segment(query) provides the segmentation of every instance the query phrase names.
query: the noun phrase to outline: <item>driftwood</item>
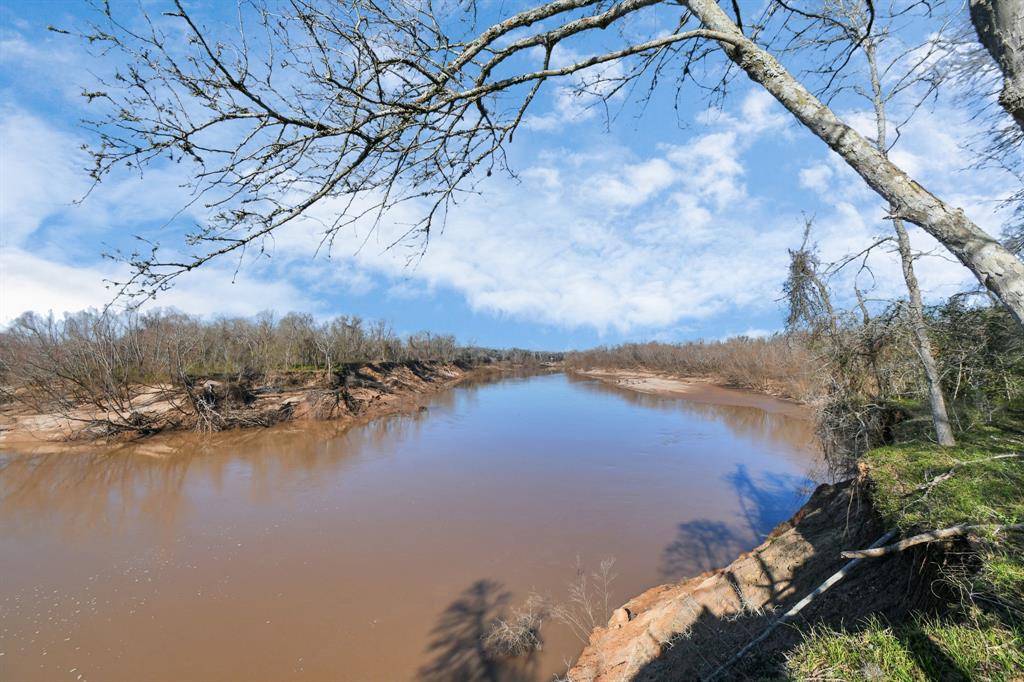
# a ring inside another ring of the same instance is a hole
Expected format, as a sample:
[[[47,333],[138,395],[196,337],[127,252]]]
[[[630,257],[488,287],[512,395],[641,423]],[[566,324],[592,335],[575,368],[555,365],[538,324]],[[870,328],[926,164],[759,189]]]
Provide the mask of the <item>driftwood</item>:
[[[748,653],[767,638],[780,625],[793,618],[816,598],[846,577],[855,566],[860,563],[860,559],[856,558],[845,565],[781,616],[775,620],[763,631],[733,656],[709,675],[703,678],[704,682],[710,682],[719,678],[730,667],[740,660]],[[872,548],[879,547],[896,535],[896,530],[890,530],[871,545]]]
[[[976,531],[986,531],[995,532],[1024,530],[1024,523],[1016,524],[989,524],[973,525],[963,524],[943,529],[934,530],[919,534],[890,545],[880,546],[873,546],[868,549],[845,551],[840,554],[844,558],[853,559],[874,558],[890,555],[920,544],[924,544],[961,536]]]

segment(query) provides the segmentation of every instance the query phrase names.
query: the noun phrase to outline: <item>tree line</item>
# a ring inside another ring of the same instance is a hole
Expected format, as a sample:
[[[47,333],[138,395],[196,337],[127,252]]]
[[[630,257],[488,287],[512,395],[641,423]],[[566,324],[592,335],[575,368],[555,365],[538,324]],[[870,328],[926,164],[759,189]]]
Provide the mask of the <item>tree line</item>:
[[[574,370],[601,369],[609,370],[636,368],[689,377],[712,377],[733,385],[802,400],[814,394],[813,384],[817,379],[812,355],[806,344],[794,336],[776,334],[766,338],[737,337],[716,341],[701,340],[683,343],[665,343],[659,342],[627,343],[612,347],[604,346],[565,354],[565,367]]]
[[[140,408],[143,399],[161,398],[174,402],[179,411],[212,416],[214,403],[226,398],[237,399],[254,387],[298,383],[336,389],[354,367],[375,363],[460,363],[465,367],[498,361],[525,363],[559,358],[555,355],[515,349],[499,350],[459,345],[453,335],[420,332],[400,338],[386,322],[345,315],[319,322],[309,314],[292,312],[279,317],[267,311],[252,318],[224,317],[208,320],[171,310],[114,313],[89,310],[60,317],[29,312],[17,317],[0,336],[0,399],[43,415],[49,413],[95,421],[102,431],[147,431],[152,420]],[[205,395],[202,384],[215,378],[240,396]]]

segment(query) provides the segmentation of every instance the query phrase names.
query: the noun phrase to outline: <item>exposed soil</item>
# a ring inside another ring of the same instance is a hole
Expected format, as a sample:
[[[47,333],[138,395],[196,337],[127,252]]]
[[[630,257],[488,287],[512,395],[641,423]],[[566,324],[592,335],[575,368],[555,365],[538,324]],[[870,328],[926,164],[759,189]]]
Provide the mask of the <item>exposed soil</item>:
[[[709,676],[778,617],[843,566],[840,551],[868,546],[884,532],[856,480],[839,484],[820,486],[805,506],[788,522],[780,525],[763,544],[724,567],[678,583],[652,588],[615,611],[606,627],[596,629],[569,676],[572,681],[698,679]],[[895,619],[914,607],[927,606],[931,599],[926,580],[915,568],[912,552],[859,564],[845,580],[814,600],[791,624],[803,630],[808,623],[852,624],[872,613]],[[776,629],[764,642],[728,670],[723,679],[766,678],[782,674],[786,653],[802,636],[796,627],[783,626]]]
[[[271,425],[282,422],[313,419],[359,421],[417,408],[421,397],[447,388],[470,376],[503,371],[496,367],[472,368],[453,363],[407,362],[344,366],[329,378],[320,373],[289,373],[259,381],[216,378],[196,380],[190,390],[208,409],[198,410],[184,388],[167,385],[141,388],[133,400],[133,416],[141,426],[137,430],[126,428],[111,429],[104,414],[94,408],[82,407],[66,413],[34,413],[12,402],[0,407],[0,446],[42,445],[74,441],[121,440],[159,432],[190,430],[220,430]]]

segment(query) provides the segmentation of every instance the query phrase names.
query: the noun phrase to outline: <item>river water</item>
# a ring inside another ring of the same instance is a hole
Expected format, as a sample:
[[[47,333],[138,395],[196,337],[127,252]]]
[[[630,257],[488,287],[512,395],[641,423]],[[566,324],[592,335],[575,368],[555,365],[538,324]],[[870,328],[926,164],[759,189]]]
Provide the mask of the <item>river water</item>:
[[[189,434],[150,439],[142,444],[54,453],[8,452],[0,455],[0,680],[397,680],[546,679],[564,671],[583,645],[568,627],[550,619],[542,627],[543,651],[529,661],[497,661],[479,646],[483,629],[534,594],[565,603],[579,563],[589,572],[613,556],[610,608],[650,587],[722,565],[758,542],[805,501],[818,457],[810,424],[788,403],[746,394],[707,390],[689,399],[636,393],[593,380],[553,374],[466,383],[429,399],[416,413],[386,418],[345,431],[327,422],[205,436]],[[596,619],[608,616],[591,580]]]

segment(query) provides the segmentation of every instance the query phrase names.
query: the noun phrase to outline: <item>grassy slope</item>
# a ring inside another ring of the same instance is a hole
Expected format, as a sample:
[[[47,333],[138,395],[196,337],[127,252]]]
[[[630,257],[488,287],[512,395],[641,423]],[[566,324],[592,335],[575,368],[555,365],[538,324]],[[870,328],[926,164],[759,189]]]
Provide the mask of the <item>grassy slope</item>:
[[[842,632],[816,628],[804,641],[789,661],[790,672],[796,680],[863,680],[867,679],[913,681],[977,679],[1007,681],[1021,678],[1024,673],[1024,633],[992,619],[955,623],[946,619],[922,617],[898,626],[890,626],[879,619],[869,619],[858,631]]]
[[[941,572],[949,592],[960,595],[943,613],[893,625],[874,618],[843,631],[819,629],[810,632],[789,659],[791,678],[802,680],[852,680],[873,679],[916,680],[945,679],[1024,680],[1024,533],[982,533],[958,544],[957,560]],[[899,529],[904,535],[961,524],[1011,524],[1024,522],[1024,457],[988,460],[997,455],[1024,453],[1024,411],[1007,411],[993,423],[960,433],[958,448],[944,449],[912,436],[900,444],[871,451],[864,458],[871,484],[873,504],[888,525]],[[952,476],[923,491],[919,486],[955,468]]]

